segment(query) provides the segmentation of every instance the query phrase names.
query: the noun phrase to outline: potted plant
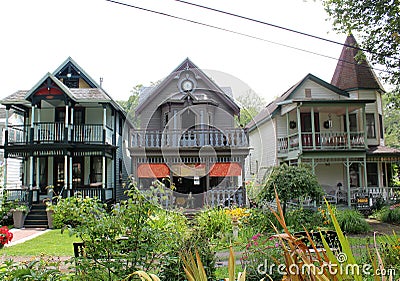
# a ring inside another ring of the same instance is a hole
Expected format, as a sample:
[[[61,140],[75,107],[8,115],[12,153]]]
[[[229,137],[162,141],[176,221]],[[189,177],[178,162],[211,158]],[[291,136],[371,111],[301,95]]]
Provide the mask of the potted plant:
[[[46,204],[46,211],[47,215],[48,227],[49,229],[53,229],[54,227],[53,223],[53,219],[55,204],[53,204],[53,199],[47,198],[42,201]]]
[[[13,233],[9,231],[8,227],[6,226],[4,226],[0,228],[0,248],[3,248],[5,244],[7,244],[11,241],[13,237]]]
[[[13,214],[13,220],[15,229],[16,228],[23,228],[25,219],[28,212],[29,212],[29,207],[26,205],[22,204],[20,205],[19,205],[12,210]]]

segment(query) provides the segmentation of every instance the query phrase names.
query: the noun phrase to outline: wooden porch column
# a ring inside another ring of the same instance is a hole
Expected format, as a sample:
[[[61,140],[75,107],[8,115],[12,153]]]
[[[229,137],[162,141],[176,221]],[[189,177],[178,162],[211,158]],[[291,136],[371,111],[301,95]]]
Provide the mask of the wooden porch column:
[[[364,103],[362,110],[363,125],[364,135],[364,143],[366,150],[368,147],[367,135],[366,114],[366,108],[365,110],[366,105]]]
[[[364,155],[363,159],[364,171],[363,175],[364,179],[364,186],[367,187],[368,187],[367,169],[366,155]]]
[[[351,143],[350,128],[349,111],[348,105],[346,105],[346,117],[345,115],[346,121],[346,131],[347,137],[348,149],[351,149]]]
[[[69,125],[69,107],[68,102],[65,106],[65,120],[64,141],[67,142],[69,141],[69,135],[68,131]]]
[[[106,104],[103,104],[103,144],[105,144],[106,140],[106,123],[107,125],[106,121],[107,115],[106,108]],[[103,161],[104,163],[104,158]]]
[[[247,202],[246,184],[245,175],[245,162],[243,158],[241,157],[242,158],[240,162],[240,163],[242,170],[242,189],[243,199],[243,203],[245,206],[249,206],[250,205],[249,202]]]
[[[72,154],[69,158],[69,187],[68,196],[71,196],[72,194],[73,175],[72,173],[73,171],[73,159]]]
[[[32,189],[33,188],[34,178],[34,158],[32,154],[30,157],[30,174],[29,189]]]
[[[313,148],[315,151],[316,147],[316,140],[315,136],[316,138],[315,131],[315,119],[314,112],[314,108],[312,105],[311,110],[311,120],[312,136]]]
[[[68,155],[65,155],[64,158],[64,185],[63,189],[66,193],[68,197],[69,194],[68,193],[67,187],[68,189]],[[62,197],[62,194],[61,195]]]
[[[296,109],[297,119],[298,136],[299,148],[300,153],[302,150],[302,136],[301,123],[300,106],[299,104]]]
[[[73,136],[74,120],[74,108],[72,105],[71,108],[70,129],[68,131],[68,140],[73,140]]]
[[[348,156],[346,159],[346,165],[345,163],[346,168],[347,180],[347,195],[348,207],[351,207],[351,191],[350,184],[351,186],[350,171],[350,164]]]
[[[9,111],[10,107],[8,106],[6,107],[5,118],[5,133],[4,146],[5,150],[6,150],[8,144],[8,131],[9,121],[8,123],[9,115]],[[6,151],[5,151],[4,154],[3,179],[4,181],[3,188],[6,188],[7,186],[7,170],[8,156]]]
[[[3,179],[4,181],[3,188],[7,188],[7,171],[8,173],[7,168],[8,159],[5,154],[4,159],[3,174]]]
[[[36,186],[39,187],[40,185],[40,158],[38,157],[36,157]]]
[[[101,157],[103,158],[102,161],[102,188],[105,189],[106,185],[106,158],[105,156]]]
[[[30,136],[30,143],[33,144],[34,136],[34,127],[35,111],[35,105],[32,105],[31,110],[31,119]]]

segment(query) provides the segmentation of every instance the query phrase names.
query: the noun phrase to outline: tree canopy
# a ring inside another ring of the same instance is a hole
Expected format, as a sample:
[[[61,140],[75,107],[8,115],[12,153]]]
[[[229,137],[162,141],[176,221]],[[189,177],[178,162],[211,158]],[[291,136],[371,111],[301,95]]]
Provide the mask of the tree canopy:
[[[385,137],[385,141],[387,146],[394,147],[400,149],[400,111],[396,104],[397,103],[392,102],[392,98],[387,97],[389,96],[383,96],[384,106],[384,117]],[[396,102],[400,103],[400,101]]]
[[[240,117],[240,119],[239,124],[244,127],[245,126],[262,110],[265,105],[265,102],[263,98],[257,95],[254,91],[250,90],[249,89],[246,93],[238,97],[237,99],[241,106]]]
[[[396,87],[394,93],[399,94],[400,92],[400,0],[323,0],[324,7],[329,16],[333,21],[335,30],[340,32],[349,33],[356,35],[361,39],[360,44],[361,49],[360,58],[362,58],[361,52],[367,56],[371,63],[375,65],[384,65],[386,71],[380,73],[382,78]]]
[[[275,198],[275,189],[276,189],[280,200],[283,204],[283,208],[285,211],[288,200],[310,197],[316,199],[322,195],[322,190],[315,175],[312,172],[309,166],[302,164],[295,166],[290,166],[284,163],[279,166],[274,166],[268,177],[263,188],[259,194],[258,201],[261,202],[265,200],[270,201]]]

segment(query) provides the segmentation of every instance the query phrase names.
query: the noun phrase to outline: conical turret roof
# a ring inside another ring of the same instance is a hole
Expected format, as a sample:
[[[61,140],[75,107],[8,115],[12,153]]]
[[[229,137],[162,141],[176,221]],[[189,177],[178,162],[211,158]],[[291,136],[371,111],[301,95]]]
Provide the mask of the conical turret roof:
[[[347,37],[344,45],[338,62],[333,76],[331,82],[335,86],[343,90],[371,89],[384,90],[376,75],[372,69],[368,61],[364,60],[361,62],[356,61],[355,57],[359,51],[357,42],[352,34]],[[354,46],[356,48],[348,47],[350,46]]]

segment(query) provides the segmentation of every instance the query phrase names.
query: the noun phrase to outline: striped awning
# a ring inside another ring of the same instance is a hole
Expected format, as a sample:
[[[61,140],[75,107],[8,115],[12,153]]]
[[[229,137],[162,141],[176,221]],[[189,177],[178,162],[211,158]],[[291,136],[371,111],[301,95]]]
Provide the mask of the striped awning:
[[[242,168],[240,164],[238,163],[233,162],[231,163],[217,163],[213,164],[209,173],[210,177],[217,177],[236,176],[240,176],[242,172]]]
[[[137,173],[139,178],[164,178],[169,176],[170,172],[169,167],[165,164],[158,163],[156,164],[139,164]]]

